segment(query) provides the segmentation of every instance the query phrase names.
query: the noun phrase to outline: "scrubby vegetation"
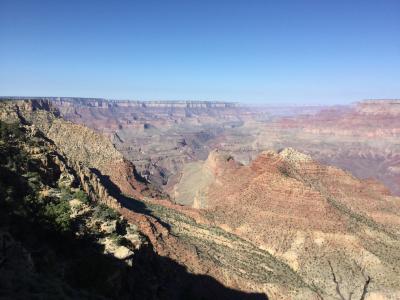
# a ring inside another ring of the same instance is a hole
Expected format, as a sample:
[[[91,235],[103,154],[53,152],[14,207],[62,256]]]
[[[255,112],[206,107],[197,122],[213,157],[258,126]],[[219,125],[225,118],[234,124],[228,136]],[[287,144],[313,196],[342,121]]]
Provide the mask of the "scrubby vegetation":
[[[17,124],[7,124],[0,121],[0,238],[3,245],[0,245],[0,297],[13,298],[16,287],[21,298],[29,298],[33,295],[39,299],[51,297],[56,298],[88,298],[95,299],[100,296],[115,297],[115,283],[106,279],[116,272],[124,273],[124,263],[104,255],[101,247],[96,241],[98,233],[86,231],[77,238],[77,234],[85,224],[83,218],[71,218],[70,200],[78,200],[89,208],[90,202],[88,196],[77,186],[66,186],[53,174],[58,174],[61,170],[51,170],[43,165],[43,157],[30,155],[26,149],[39,146],[38,139],[32,139],[25,128]],[[119,215],[107,207],[93,205],[95,218],[106,220],[118,219]],[[115,233],[118,244],[127,244],[124,240]],[[42,148],[43,153],[49,149]],[[8,241],[16,241],[9,245]],[[45,147],[44,141],[40,146]]]
[[[114,220],[117,219],[119,215],[112,209],[103,204],[100,204],[96,206],[94,210],[94,217],[101,220],[106,221]]]
[[[76,191],[73,195],[73,197],[79,200],[83,203],[85,204],[89,204],[90,202],[88,196],[81,190]]]
[[[8,141],[12,139],[17,139],[22,137],[23,136],[23,132],[20,127],[18,123],[11,123],[11,124],[0,121],[0,139],[3,141]]]
[[[21,148],[21,143],[29,143],[25,135],[25,130],[17,124],[7,124],[0,121],[0,197],[2,200],[0,203],[1,210],[0,214],[7,214],[1,218],[2,222],[13,220],[21,216],[30,222],[43,226],[49,230],[53,230],[66,232],[70,230],[71,225],[69,204],[67,203],[68,197],[55,197],[53,194],[47,195],[40,194],[44,185],[43,172],[40,168],[40,162],[32,158]]]

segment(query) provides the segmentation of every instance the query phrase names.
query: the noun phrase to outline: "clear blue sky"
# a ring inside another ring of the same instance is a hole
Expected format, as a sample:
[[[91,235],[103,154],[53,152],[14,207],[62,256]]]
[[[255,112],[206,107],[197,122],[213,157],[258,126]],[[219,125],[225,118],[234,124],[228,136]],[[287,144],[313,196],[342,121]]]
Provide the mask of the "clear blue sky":
[[[192,0],[181,1],[165,0],[118,1],[84,0],[45,1],[37,0],[0,0],[0,95],[67,96],[101,97],[150,100],[155,99],[208,99],[266,103],[344,103],[366,98],[400,98],[400,0],[383,0],[343,1],[337,0],[293,1],[271,0]]]

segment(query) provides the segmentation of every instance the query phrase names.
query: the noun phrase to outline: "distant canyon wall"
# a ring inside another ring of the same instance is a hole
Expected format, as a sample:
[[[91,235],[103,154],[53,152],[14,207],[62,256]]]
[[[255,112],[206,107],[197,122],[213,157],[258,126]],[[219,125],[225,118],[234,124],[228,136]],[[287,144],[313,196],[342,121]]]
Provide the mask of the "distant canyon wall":
[[[173,108],[225,108],[240,107],[239,103],[234,102],[216,101],[179,100],[151,101],[127,100],[116,100],[97,98],[64,97],[0,97],[0,98],[18,100],[45,100],[52,101],[57,106],[65,107],[72,106],[81,106],[105,108],[120,107],[140,107],[144,108],[148,107]]]

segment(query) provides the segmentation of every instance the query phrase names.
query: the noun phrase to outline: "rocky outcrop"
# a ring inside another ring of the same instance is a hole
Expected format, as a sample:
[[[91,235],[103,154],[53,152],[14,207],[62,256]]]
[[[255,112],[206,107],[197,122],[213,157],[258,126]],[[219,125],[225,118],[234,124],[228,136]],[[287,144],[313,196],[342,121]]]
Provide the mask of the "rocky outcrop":
[[[347,296],[360,297],[366,284],[370,295],[386,297],[391,294],[399,295],[397,273],[400,269],[399,259],[400,255],[400,199],[393,197],[383,185],[375,181],[362,181],[339,169],[318,164],[308,156],[289,148],[278,152],[266,151],[248,165],[239,165],[224,154],[212,153],[204,165],[212,166],[214,178],[198,192],[198,186],[192,185],[192,199],[185,201],[194,207],[194,196],[201,192],[203,215],[215,224],[257,245],[283,260],[296,271],[307,284],[315,289],[322,298],[335,298],[339,295],[332,276],[341,277],[339,291]],[[189,189],[191,185],[187,184],[196,173],[190,172],[183,175],[177,189],[182,185]],[[369,277],[375,284],[369,284]]]
[[[84,190],[93,201],[98,203],[102,203],[114,209],[118,209],[122,207],[116,198],[110,196],[108,191],[106,187],[102,184],[100,178],[88,168],[81,164],[75,163],[73,167],[79,180],[83,190]]]
[[[143,178],[139,176],[133,164],[125,160],[122,155],[115,148],[108,138],[84,126],[72,123],[58,117],[58,112],[51,102],[44,100],[38,100],[32,101],[23,100],[19,101],[12,101],[0,102],[0,110],[2,113],[1,119],[11,121],[21,121],[32,125],[39,130],[56,145],[60,152],[64,153],[71,164],[75,167],[84,166],[90,170],[85,170],[82,176],[86,176],[88,172],[92,174],[89,178],[97,175],[97,182],[101,176],[104,179],[108,178],[124,193],[136,197],[141,197],[141,192],[148,189]]]
[[[121,206],[116,199],[111,197],[96,175],[88,168],[81,163],[77,164],[66,157],[52,141],[33,125],[27,124],[21,115],[21,106],[17,106],[20,110],[17,115],[20,124],[8,118],[4,120],[15,122],[11,125],[0,120],[0,149],[1,153],[0,168],[0,298],[9,299],[55,298],[66,299],[97,299],[122,297],[127,298],[133,295],[129,283],[135,277],[127,271],[131,269],[136,255],[146,250],[148,243],[137,227],[128,223],[125,219],[109,207],[119,210]],[[46,109],[40,106],[39,110]]]

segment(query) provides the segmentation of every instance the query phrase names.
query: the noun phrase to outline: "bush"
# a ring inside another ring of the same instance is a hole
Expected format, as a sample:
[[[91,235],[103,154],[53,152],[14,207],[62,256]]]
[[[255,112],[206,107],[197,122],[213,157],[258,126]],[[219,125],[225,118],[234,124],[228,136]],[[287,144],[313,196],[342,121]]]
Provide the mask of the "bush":
[[[94,208],[94,217],[104,221],[109,221],[114,220],[119,218],[119,216],[117,212],[103,204],[101,204]]]
[[[74,198],[72,193],[70,189],[66,188],[61,188],[61,192],[60,199],[62,201],[69,201],[73,199]]]
[[[90,201],[87,195],[84,191],[80,190],[79,190],[77,191],[73,194],[73,197],[77,199],[78,199],[82,202],[89,205]]]
[[[23,136],[23,132],[18,123],[12,123],[10,124],[0,121],[0,138],[4,140],[14,139],[16,138],[20,138]]]
[[[122,236],[117,234],[118,233],[112,233],[110,236],[110,237],[114,242],[117,246],[124,246],[130,248],[128,247],[132,247],[132,243],[129,240]]]
[[[58,202],[52,202],[47,204],[44,209],[44,216],[53,228],[58,231],[65,232],[69,231],[71,228],[71,221],[70,214],[71,212],[69,204],[67,201],[60,201]]]

